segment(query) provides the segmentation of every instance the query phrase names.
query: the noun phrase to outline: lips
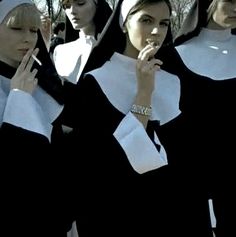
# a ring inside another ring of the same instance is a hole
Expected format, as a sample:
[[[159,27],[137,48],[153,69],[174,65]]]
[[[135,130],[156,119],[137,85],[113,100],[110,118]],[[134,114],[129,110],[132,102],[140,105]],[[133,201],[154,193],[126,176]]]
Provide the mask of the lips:
[[[81,19],[77,18],[72,18],[72,21],[75,22],[79,21]]]
[[[17,50],[25,54],[28,52],[29,48],[25,48],[23,49],[19,49]]]
[[[155,40],[151,39],[147,39],[146,42],[152,46],[155,47],[159,46],[159,42]]]

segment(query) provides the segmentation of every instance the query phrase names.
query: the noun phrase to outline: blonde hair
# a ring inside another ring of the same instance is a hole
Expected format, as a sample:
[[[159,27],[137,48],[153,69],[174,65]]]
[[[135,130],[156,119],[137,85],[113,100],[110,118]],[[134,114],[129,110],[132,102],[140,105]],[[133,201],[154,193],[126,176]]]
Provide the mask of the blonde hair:
[[[35,5],[31,4],[23,4],[19,6],[18,6],[8,13],[8,15],[4,18],[6,19],[10,14],[10,17],[6,20],[4,20],[7,26],[10,27],[20,27],[23,25],[27,25],[27,24],[37,28],[40,28],[41,24],[41,20],[40,18],[41,14],[40,12]]]
[[[218,0],[213,0],[210,4],[207,10],[207,24],[209,22],[212,17],[212,16],[215,11],[217,6]]]

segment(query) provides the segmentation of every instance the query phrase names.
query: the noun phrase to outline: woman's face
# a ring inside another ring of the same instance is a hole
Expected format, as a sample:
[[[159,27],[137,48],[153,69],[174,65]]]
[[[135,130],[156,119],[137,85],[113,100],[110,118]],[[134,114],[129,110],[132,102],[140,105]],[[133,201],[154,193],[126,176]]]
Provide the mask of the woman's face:
[[[96,12],[96,5],[94,1],[95,0],[73,0],[69,2],[71,3],[65,4],[63,5],[65,12],[71,23],[74,29],[77,30],[89,27],[92,23],[93,25],[93,19]]]
[[[8,21],[11,17],[13,13],[11,11],[5,18],[1,24],[0,25],[0,60],[14,67],[17,67],[23,58],[23,57],[29,49],[31,49],[35,48],[38,37],[37,32],[39,28],[33,25],[31,25],[31,22],[23,22],[20,24],[15,25],[13,24],[8,25],[7,23]],[[17,10],[17,8],[13,10]]]
[[[227,28],[231,28],[231,29],[236,27],[236,0],[219,0],[216,6],[216,8],[212,16],[212,20],[213,20],[216,26],[216,28],[223,29]]]
[[[127,40],[125,52],[127,52],[129,57],[137,58],[139,53],[148,43],[152,43],[156,45],[161,46],[166,36],[170,22],[170,12],[168,7],[165,2],[161,2],[157,3],[153,3],[144,7],[140,10],[134,14],[128,16],[125,26],[125,30],[127,30]]]

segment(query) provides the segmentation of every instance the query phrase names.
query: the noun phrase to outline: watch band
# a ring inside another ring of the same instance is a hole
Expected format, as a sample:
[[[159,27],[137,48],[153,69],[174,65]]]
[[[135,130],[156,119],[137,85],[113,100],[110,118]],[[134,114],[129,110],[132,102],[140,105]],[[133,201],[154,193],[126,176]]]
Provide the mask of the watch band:
[[[133,104],[131,108],[131,112],[142,115],[147,116],[151,116],[152,112],[152,111],[151,107],[147,107],[140,105]]]

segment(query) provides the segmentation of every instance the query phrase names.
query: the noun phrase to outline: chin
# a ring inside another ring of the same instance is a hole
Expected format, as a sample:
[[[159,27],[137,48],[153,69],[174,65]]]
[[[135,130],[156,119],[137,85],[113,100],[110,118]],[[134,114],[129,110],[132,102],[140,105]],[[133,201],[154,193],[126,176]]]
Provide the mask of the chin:
[[[73,28],[76,30],[80,30],[81,29],[81,25],[76,24],[72,26],[74,27]]]

